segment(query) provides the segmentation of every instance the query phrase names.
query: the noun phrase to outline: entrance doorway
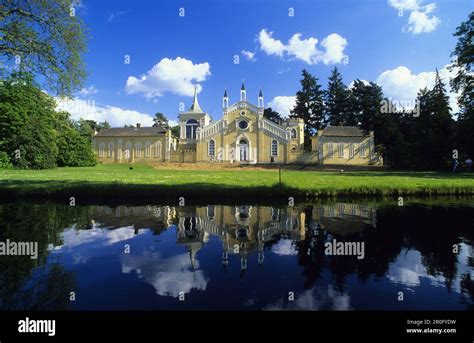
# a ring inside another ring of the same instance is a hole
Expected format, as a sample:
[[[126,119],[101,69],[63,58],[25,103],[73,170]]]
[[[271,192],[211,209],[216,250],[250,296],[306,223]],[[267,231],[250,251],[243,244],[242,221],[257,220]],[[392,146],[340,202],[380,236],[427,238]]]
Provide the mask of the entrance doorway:
[[[239,161],[243,162],[249,160],[249,148],[248,143],[245,139],[241,139],[238,145],[239,159]]]

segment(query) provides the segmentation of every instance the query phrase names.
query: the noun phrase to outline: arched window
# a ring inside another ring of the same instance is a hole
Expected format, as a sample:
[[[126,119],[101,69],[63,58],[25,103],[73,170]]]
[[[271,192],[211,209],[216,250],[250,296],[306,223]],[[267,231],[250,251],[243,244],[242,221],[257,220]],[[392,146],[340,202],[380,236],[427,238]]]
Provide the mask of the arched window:
[[[291,131],[291,139],[296,139],[297,137],[297,132],[295,128],[294,127]]]
[[[215,156],[215,141],[211,139],[208,144],[208,155],[211,156]]]
[[[365,157],[365,144],[364,142],[360,144],[359,152],[360,156],[361,157]]]
[[[150,142],[146,142],[145,144],[145,148],[144,157],[148,158],[149,156],[150,158],[150,150],[151,150],[150,146]]]
[[[104,157],[105,155],[105,145],[104,143],[100,143],[99,146],[99,157]]]
[[[109,143],[108,148],[108,157],[111,158],[113,157],[114,148],[114,144],[113,143]]]
[[[199,125],[197,120],[193,119],[191,119],[186,122],[186,138],[190,138],[195,139],[196,137],[196,130]]]
[[[344,156],[344,147],[343,143],[339,143],[338,146],[338,156],[339,158],[343,158]]]
[[[131,157],[132,151],[132,143],[128,142],[127,141],[125,152],[125,159],[131,159],[132,155]]]
[[[141,143],[139,142],[137,142],[135,146],[135,156],[139,158],[141,157]]]
[[[271,156],[274,157],[278,156],[278,142],[275,140],[274,139],[271,143]]]
[[[334,151],[332,150],[334,150],[333,147],[333,143],[328,143],[328,158],[333,158]]]
[[[160,141],[155,144],[155,158],[160,158],[161,156],[162,145]]]
[[[351,143],[349,145],[349,157],[352,158],[354,157],[354,145],[355,144]]]

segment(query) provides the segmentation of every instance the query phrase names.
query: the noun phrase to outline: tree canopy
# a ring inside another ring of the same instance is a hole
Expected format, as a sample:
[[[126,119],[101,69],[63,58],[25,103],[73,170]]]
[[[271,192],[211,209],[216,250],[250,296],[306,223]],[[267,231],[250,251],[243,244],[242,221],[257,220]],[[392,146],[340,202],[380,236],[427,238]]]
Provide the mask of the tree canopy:
[[[42,76],[50,90],[58,95],[70,95],[76,90],[80,88],[86,76],[85,66],[81,57],[86,50],[86,36],[84,26],[80,18],[75,13],[76,0],[3,0],[0,9],[0,56],[4,57],[7,63],[12,63],[16,68],[3,68],[4,74],[8,70],[25,71]]]

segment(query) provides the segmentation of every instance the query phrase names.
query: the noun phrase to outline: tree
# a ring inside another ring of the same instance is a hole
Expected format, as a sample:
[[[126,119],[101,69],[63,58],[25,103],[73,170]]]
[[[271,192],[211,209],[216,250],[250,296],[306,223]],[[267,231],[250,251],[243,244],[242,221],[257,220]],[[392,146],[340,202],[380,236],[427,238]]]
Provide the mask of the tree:
[[[89,133],[83,137],[77,128],[79,125],[71,120],[68,113],[55,111],[56,104],[53,98],[37,87],[31,74],[20,73],[13,74],[4,82],[0,86],[0,163],[6,167],[11,164],[15,167],[37,169],[53,168],[58,164],[62,166],[76,166],[93,165],[95,161]],[[87,122],[87,127],[91,128]]]
[[[281,122],[282,118],[282,117],[279,113],[275,111],[270,107],[265,109],[264,108],[264,112],[263,117],[274,122],[275,123],[279,124]]]
[[[178,125],[173,127],[172,126],[171,131],[172,135],[174,135],[176,137],[180,137],[180,126]]]
[[[0,56],[8,61],[16,64],[21,70],[41,75],[51,90],[58,95],[70,95],[82,85],[86,75],[84,64],[81,57],[86,50],[86,38],[82,21],[75,14],[75,8],[76,0],[31,0],[27,1],[3,0],[0,9]],[[13,70],[16,68],[9,68],[5,70]]]
[[[356,123],[351,110],[351,93],[343,82],[342,76],[335,66],[328,81],[328,87],[325,93],[325,103],[328,121],[332,126],[341,125],[355,125]]]
[[[30,74],[16,73],[0,85],[0,151],[6,152],[15,167],[38,169],[55,167],[58,151],[55,141],[58,132],[54,129],[55,117],[55,102],[51,97],[36,87]]]
[[[352,112],[354,116],[354,121],[359,125],[361,129],[368,131],[374,130],[377,121],[380,117],[380,110],[382,102],[384,98],[382,88],[375,83],[371,82],[367,84],[358,79],[354,81],[354,85],[350,91],[352,95],[351,97],[352,101]]]
[[[458,118],[456,133],[457,148],[473,159],[474,153],[474,104],[474,78],[472,68],[474,61],[474,12],[471,12],[467,20],[461,23],[454,34],[458,40],[452,55],[456,59],[451,69],[456,70],[456,74],[450,83],[453,90],[460,93],[458,100],[460,111]]]
[[[159,112],[158,111],[155,115],[155,116],[153,119],[154,122],[153,127],[161,127],[167,130],[170,128],[168,119],[166,117],[163,113]]]
[[[110,129],[111,127],[109,122],[105,120],[106,121],[100,122],[97,124],[97,131],[99,132],[103,130]]]
[[[296,94],[296,106],[290,111],[293,117],[301,118],[304,120],[305,128],[305,147],[310,147],[310,137],[314,132],[314,130],[319,130],[325,127],[326,123],[324,113],[323,92],[320,85],[318,83],[318,79],[304,69],[302,72],[302,78],[300,81],[302,88]]]
[[[88,166],[92,166],[96,164],[96,161],[91,142],[91,137],[88,135],[83,136],[78,129],[73,120],[71,120],[68,112],[60,112],[56,114],[56,130],[58,133],[57,139],[58,153],[57,162],[58,166],[73,166],[77,167]]]

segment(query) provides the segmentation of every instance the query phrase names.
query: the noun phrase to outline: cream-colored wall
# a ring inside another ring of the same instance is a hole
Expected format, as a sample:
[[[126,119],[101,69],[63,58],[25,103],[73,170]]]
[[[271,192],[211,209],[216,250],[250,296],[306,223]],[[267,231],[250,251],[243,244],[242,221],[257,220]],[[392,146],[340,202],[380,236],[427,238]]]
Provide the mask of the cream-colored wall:
[[[169,141],[166,135],[159,135],[161,136],[139,137],[134,136],[122,137],[95,136],[93,140],[94,149],[99,163],[141,163],[162,162],[167,160],[167,146]],[[148,142],[150,145],[150,154],[145,158],[145,147]],[[127,159],[126,152],[128,142],[133,146],[129,154],[129,158]],[[104,155],[100,157],[100,150],[101,144],[104,144]],[[114,147],[111,156],[109,154],[109,144],[112,143]],[[138,152],[136,143],[142,144]],[[155,155],[155,151],[158,151],[158,155]]]
[[[290,128],[294,128],[298,131],[296,138],[290,140],[289,144],[280,138],[271,134],[258,129],[258,120],[262,120],[264,116],[260,116],[246,108],[239,108],[224,114],[223,120],[227,122],[227,128],[222,132],[218,132],[213,135],[196,143],[196,160],[200,162],[219,161],[240,163],[238,144],[243,139],[247,140],[249,148],[248,163],[272,163],[271,149],[272,141],[275,139],[278,145],[277,155],[273,157],[273,163],[288,163],[295,153],[290,156],[290,151],[291,147],[295,147],[298,151],[302,149],[304,140],[303,122],[298,120],[290,120]],[[209,156],[209,151],[208,147],[211,139],[215,141],[215,156]],[[242,130],[238,125],[239,120],[247,120],[249,124],[247,129]],[[244,115],[240,114],[244,111]]]
[[[319,151],[320,163],[323,164],[338,164],[361,165],[367,165],[373,163],[375,155],[374,153],[373,136],[357,137],[327,137],[323,136],[319,137],[319,141],[316,145]],[[343,144],[344,151],[343,157],[339,157],[339,144]],[[350,147],[352,143],[354,150],[354,154],[352,158],[350,155]],[[365,155],[361,157],[361,146],[365,145]],[[331,158],[330,154],[330,147],[331,143],[333,147],[333,153]]]

